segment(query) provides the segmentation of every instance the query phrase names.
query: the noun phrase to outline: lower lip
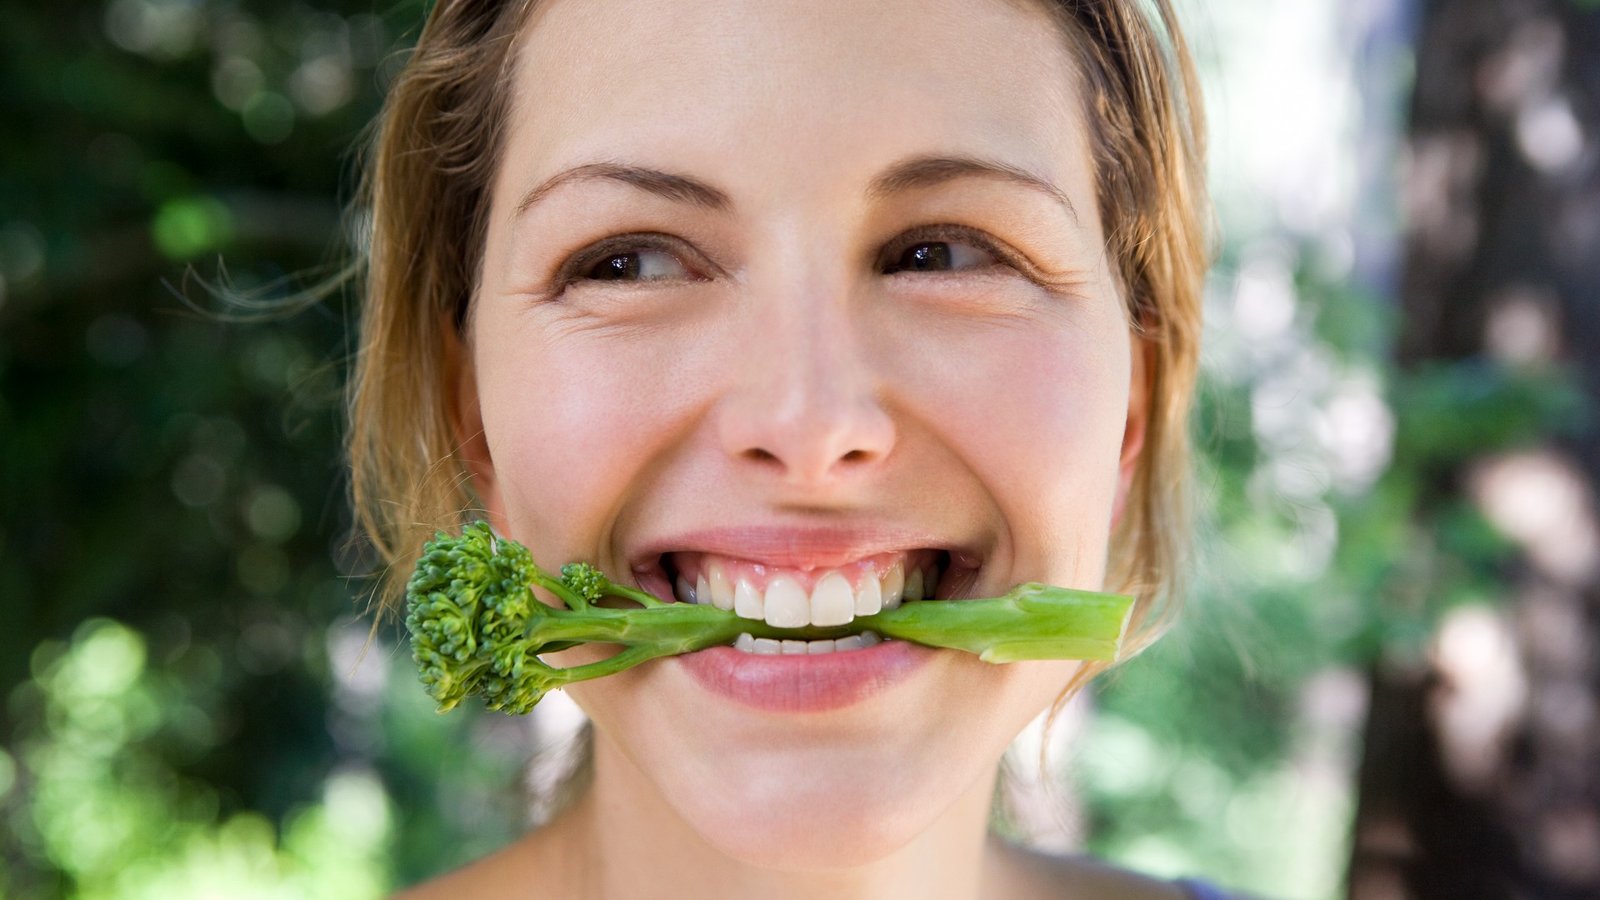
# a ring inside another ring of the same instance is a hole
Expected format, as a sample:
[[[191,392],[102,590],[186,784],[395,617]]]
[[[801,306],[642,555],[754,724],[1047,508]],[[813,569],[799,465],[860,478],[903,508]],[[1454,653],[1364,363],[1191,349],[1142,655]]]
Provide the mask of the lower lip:
[[[905,641],[885,641],[868,648],[813,655],[767,655],[750,653],[723,646],[674,657],[705,690],[748,707],[774,713],[816,713],[842,708],[861,702],[908,678],[935,655],[935,650]]]

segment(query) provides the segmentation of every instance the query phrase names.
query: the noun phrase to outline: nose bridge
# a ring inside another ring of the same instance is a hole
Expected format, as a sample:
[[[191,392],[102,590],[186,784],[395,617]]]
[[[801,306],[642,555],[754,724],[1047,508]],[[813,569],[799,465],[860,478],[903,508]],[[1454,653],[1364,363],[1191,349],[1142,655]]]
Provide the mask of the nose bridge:
[[[795,266],[783,273],[770,273],[764,284],[752,284],[740,368],[724,402],[719,424],[724,448],[737,465],[773,470],[794,484],[824,485],[865,469],[889,455],[895,439],[893,422],[880,401],[878,372],[864,346],[845,280],[822,271]]]

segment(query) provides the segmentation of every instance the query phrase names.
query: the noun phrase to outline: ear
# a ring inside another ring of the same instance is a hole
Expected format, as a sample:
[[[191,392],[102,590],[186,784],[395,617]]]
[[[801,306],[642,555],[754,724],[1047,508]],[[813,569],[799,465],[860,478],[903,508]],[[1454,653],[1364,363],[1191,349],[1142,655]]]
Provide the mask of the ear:
[[[1112,523],[1113,529],[1120,523],[1144,446],[1148,427],[1151,402],[1150,391],[1151,346],[1136,334],[1130,333],[1131,360],[1130,371],[1130,387],[1126,422],[1119,462],[1117,485],[1113,509]]]
[[[476,374],[470,345],[459,333],[451,315],[442,316],[439,325],[444,338],[444,382],[452,441],[459,458],[467,469],[472,489],[494,527],[504,533],[503,511],[496,481],[494,466],[485,434]]]

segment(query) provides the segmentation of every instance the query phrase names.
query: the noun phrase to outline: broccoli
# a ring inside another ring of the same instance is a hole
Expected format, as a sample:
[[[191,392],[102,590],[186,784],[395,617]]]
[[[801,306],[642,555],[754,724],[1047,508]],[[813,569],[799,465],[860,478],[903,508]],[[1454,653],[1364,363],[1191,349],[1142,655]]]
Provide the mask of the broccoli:
[[[612,674],[651,659],[731,643],[743,631],[759,637],[802,639],[836,638],[868,628],[889,637],[970,652],[991,663],[1036,659],[1115,660],[1132,601],[1128,598],[1026,582],[999,598],[961,601],[908,601],[896,608],[857,618],[848,626],[780,628],[709,605],[665,602],[647,593],[610,581],[598,568],[582,562],[565,565],[558,579],[539,567],[522,544],[497,537],[486,522],[468,524],[459,537],[440,532],[426,544],[407,586],[407,624],[421,680],[443,713],[475,693],[491,708],[518,715],[530,711],[547,692],[573,682]],[[622,650],[604,661],[563,668],[547,665],[539,655],[590,642],[622,645]],[[535,586],[552,593],[566,608],[548,606],[532,594]],[[596,605],[605,596],[635,602],[637,607],[615,608]]]

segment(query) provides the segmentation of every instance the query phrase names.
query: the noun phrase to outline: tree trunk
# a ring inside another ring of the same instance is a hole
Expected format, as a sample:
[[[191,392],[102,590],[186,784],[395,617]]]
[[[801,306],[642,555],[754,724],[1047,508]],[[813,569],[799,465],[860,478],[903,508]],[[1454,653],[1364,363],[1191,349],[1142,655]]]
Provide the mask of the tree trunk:
[[[1349,885],[1352,900],[1515,898],[1600,898],[1600,531],[1596,523],[1600,446],[1591,429],[1470,447],[1419,466],[1418,534],[1425,534],[1465,498],[1515,549],[1495,560],[1502,583],[1498,606],[1435,608],[1437,623],[1426,653],[1389,652],[1374,668]],[[1600,4],[1588,0],[1425,0],[1420,13],[1405,195],[1408,223],[1401,291],[1401,371],[1470,365],[1488,380],[1534,373],[1570,384],[1594,416],[1600,382]]]

